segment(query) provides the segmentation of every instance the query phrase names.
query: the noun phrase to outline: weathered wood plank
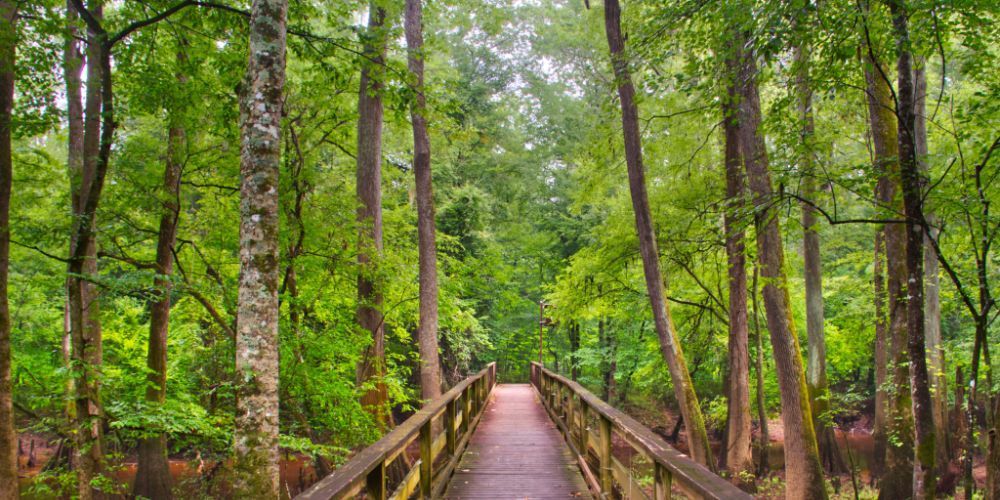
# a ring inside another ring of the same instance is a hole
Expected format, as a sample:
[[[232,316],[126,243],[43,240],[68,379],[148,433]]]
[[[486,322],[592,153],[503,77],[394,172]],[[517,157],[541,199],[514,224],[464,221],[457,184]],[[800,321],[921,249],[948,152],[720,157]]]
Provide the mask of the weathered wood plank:
[[[501,385],[494,388],[492,401],[488,402],[481,421],[458,465],[443,498],[534,498],[552,498],[591,497],[576,462],[555,426],[542,408],[533,389],[528,385]]]

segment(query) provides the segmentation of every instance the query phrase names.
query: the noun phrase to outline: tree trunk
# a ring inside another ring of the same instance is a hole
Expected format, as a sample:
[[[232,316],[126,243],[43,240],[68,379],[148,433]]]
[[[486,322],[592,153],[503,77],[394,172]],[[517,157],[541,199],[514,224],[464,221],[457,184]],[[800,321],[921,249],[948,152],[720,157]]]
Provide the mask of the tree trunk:
[[[387,429],[392,425],[387,406],[388,400],[387,389],[382,379],[386,375],[385,356],[385,340],[382,311],[383,298],[380,283],[378,267],[382,251],[381,164],[383,112],[382,97],[386,43],[385,11],[373,2],[369,4],[368,30],[362,36],[364,44],[358,108],[358,134],[356,191],[360,204],[356,215],[359,226],[358,259],[359,264],[357,317],[360,327],[371,334],[371,343],[366,349],[357,370],[357,383],[362,388],[361,405],[373,415],[380,428]]]
[[[729,376],[726,437],[725,466],[734,480],[741,478],[740,473],[752,470],[750,401],[749,397],[749,340],[745,234],[739,214],[745,209],[745,180],[739,148],[735,85],[730,84],[727,89],[728,95],[723,105],[724,143],[724,160],[726,183],[726,210],[724,216],[725,244],[728,264],[729,304],[728,316],[729,320],[728,361]],[[728,59],[729,75],[734,75],[735,59],[731,55]]]
[[[692,459],[710,468],[714,467],[704,422],[679,340],[671,320],[668,306],[664,298],[664,284],[660,269],[658,252],[646,189],[637,106],[634,100],[635,91],[624,50],[624,40],[621,30],[621,10],[618,0],[605,0],[605,27],[622,110],[622,119],[626,161],[629,178],[629,184],[643,265],[647,291],[650,298],[656,330],[659,338],[662,355],[669,369],[676,399],[687,427],[687,439]]]
[[[411,119],[414,143],[413,169],[414,167],[418,221],[419,271],[419,295],[420,321],[418,333],[419,338],[421,393],[423,400],[431,400],[441,396],[441,374],[438,349],[438,292],[435,215],[432,180],[430,143],[427,124],[427,113],[424,89],[424,59],[422,25],[422,0],[406,0],[405,29],[408,51],[408,67],[415,84],[415,98],[411,104]]]
[[[284,86],[287,0],[255,0],[251,12],[249,35],[249,60],[240,98],[241,152],[241,198],[239,303],[237,315],[236,364],[237,395],[234,476],[234,496],[248,498],[277,498],[279,494],[278,322],[279,238],[278,184],[280,153],[280,133]]]
[[[1000,396],[993,395],[993,422],[992,427],[988,431],[988,453],[986,467],[987,473],[985,493],[986,500],[1000,500],[1000,424],[997,415],[1000,415]]]
[[[156,274],[153,285],[154,295],[150,302],[150,333],[148,343],[146,401],[152,408],[162,405],[166,398],[167,342],[169,327],[172,283],[171,278],[174,264],[172,250],[175,242],[179,215],[180,183],[185,156],[186,136],[183,117],[185,111],[176,103],[170,110],[166,161],[160,197],[163,201],[160,218],[156,254]],[[172,480],[168,463],[166,434],[140,440],[134,490],[135,495],[156,500],[172,498],[171,487]],[[177,76],[179,87],[183,88],[188,78],[179,69]],[[177,57],[178,67],[185,62],[186,56],[183,51],[179,51]],[[171,102],[180,103],[183,98]]]
[[[888,396],[885,384],[887,379],[888,355],[888,325],[886,309],[885,256],[885,231],[881,227],[876,230],[874,241],[874,252],[873,279],[875,316],[874,370],[875,386],[873,434],[873,459],[870,467],[873,481],[884,473],[887,448],[888,412]]]
[[[12,183],[12,149],[11,134],[15,76],[15,56],[17,35],[16,20],[16,5],[5,0],[0,0],[0,498],[15,499],[19,497],[17,446],[13,408],[13,385],[11,375],[11,320],[8,297],[10,230],[10,219],[9,214]]]
[[[935,494],[935,434],[929,378],[927,368],[925,342],[923,246],[925,234],[921,182],[915,147],[915,126],[913,71],[905,0],[894,0],[890,3],[898,53],[897,67],[898,87],[898,134],[899,164],[906,222],[907,320],[907,344],[909,355],[909,371],[912,409],[914,421],[914,442],[915,456],[912,473],[913,499],[933,498]]]
[[[770,442],[768,420],[764,390],[764,368],[763,339],[760,329],[758,313],[759,309],[758,300],[758,273],[759,268],[755,266],[751,288],[753,309],[752,313],[753,317],[756,348],[755,364],[757,413],[760,427],[759,446],[759,462],[757,470],[760,477],[769,473],[770,466],[768,453]]]
[[[777,371],[782,403],[782,418],[785,430],[786,497],[792,499],[826,499],[826,492],[798,340],[791,314],[791,307],[784,268],[784,251],[779,224],[779,212],[773,205],[773,193],[764,138],[759,130],[761,118],[754,57],[744,46],[745,37],[741,37],[737,44],[741,63],[737,82],[740,92],[739,110],[740,130],[739,139],[755,207],[758,253],[764,285],[763,294],[768,327]]]
[[[804,201],[801,205],[802,214],[804,271],[807,329],[807,361],[806,380],[821,459],[827,471],[833,474],[838,474],[847,470],[838,448],[830,415],[830,397],[826,369],[824,322],[825,315],[822,291],[822,270],[820,246],[819,225],[814,206]],[[800,141],[802,149],[799,156],[801,175],[801,196],[810,202],[814,201],[817,193],[815,169],[813,163],[814,146],[813,142],[814,124],[812,105],[812,92],[809,81],[809,49],[803,42],[795,51],[796,76],[795,80],[799,117],[801,122]]]
[[[578,322],[572,321],[569,325],[568,335],[570,344],[569,366],[572,381],[577,381],[580,375],[578,352],[580,348],[580,327]]]
[[[952,446],[949,431],[947,385],[945,355],[941,340],[941,320],[939,266],[937,254],[928,238],[937,237],[937,228],[929,227],[929,232],[925,237],[924,272],[925,300],[925,335],[931,387],[934,425],[939,431],[935,433],[935,466],[939,474],[946,472],[950,459]],[[914,100],[914,135],[916,160],[922,176],[926,176],[928,169],[927,159],[928,151],[926,121],[926,96],[927,90],[925,64],[921,59],[916,65],[914,76],[915,91]],[[933,226],[935,222],[932,214],[926,214],[929,223]]]
[[[83,138],[83,159],[77,185],[72,188],[78,195],[74,199],[74,220],[70,243],[72,259],[69,265],[69,285],[70,323],[73,362],[78,367],[74,372],[76,431],[76,443],[74,461],[77,468],[78,494],[82,500],[102,497],[101,491],[91,486],[91,481],[101,475],[104,469],[103,436],[103,413],[100,401],[100,372],[103,359],[99,299],[98,289],[92,281],[97,275],[96,213],[110,156],[110,151],[114,130],[110,59],[103,46],[103,37],[88,22],[87,39],[87,75]],[[102,0],[93,0],[89,5],[90,14],[96,21],[102,18]],[[81,13],[82,2],[74,1],[74,8]]]
[[[602,399],[610,404],[612,398],[616,394],[615,381],[615,376],[617,368],[617,363],[616,346],[611,333],[607,329],[607,322],[604,318],[600,318],[598,324],[599,341],[601,350]]]
[[[881,229],[885,246],[885,304],[888,309],[888,322],[884,340],[885,380],[878,388],[884,388],[884,427],[876,429],[875,441],[876,455],[875,463],[884,465],[878,470],[880,498],[908,498],[912,493],[912,435],[913,421],[910,397],[906,342],[907,329],[906,302],[906,266],[905,255],[906,233],[902,224],[886,224]],[[865,75],[869,116],[874,154],[874,167],[879,176],[876,195],[879,214],[885,218],[899,218],[903,210],[900,194],[897,134],[893,100],[885,69],[874,57],[874,48],[867,47]]]
[[[71,208],[74,216],[79,213],[81,180],[84,167],[84,114],[82,96],[82,74],[84,61],[79,39],[81,35],[77,25],[78,16],[71,0],[67,0],[67,13],[63,71],[66,84],[67,116],[67,173],[70,180]],[[64,367],[67,374],[71,373],[72,355],[72,327],[71,308],[69,302],[69,279],[66,283],[67,300],[64,306],[63,359]],[[67,375],[65,389],[66,398],[65,413],[68,425],[73,425],[76,419],[73,377]],[[69,254],[74,253],[75,239],[70,235]],[[73,448],[67,444],[68,449]]]

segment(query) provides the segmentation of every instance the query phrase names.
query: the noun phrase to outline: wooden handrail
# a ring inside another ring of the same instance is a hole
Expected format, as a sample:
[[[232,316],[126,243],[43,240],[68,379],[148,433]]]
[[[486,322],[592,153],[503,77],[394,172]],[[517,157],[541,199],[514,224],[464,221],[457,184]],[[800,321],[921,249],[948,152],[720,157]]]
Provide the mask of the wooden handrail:
[[[372,445],[363,450],[342,466],[296,497],[301,500],[332,499],[351,498],[365,491],[370,499],[407,498],[418,490],[424,498],[438,497],[446,485],[485,408],[496,381],[496,363],[490,363],[486,368],[461,382],[440,397],[429,402],[413,415]],[[420,459],[412,465],[391,495],[387,488],[386,468],[419,436],[420,442]],[[441,452],[447,448],[449,459],[435,471],[434,464]],[[435,419],[441,418],[440,432],[435,436]]]
[[[649,498],[627,468],[618,462],[611,453],[612,430],[617,433],[636,451],[643,455],[654,464],[654,499],[670,498],[670,490],[673,482],[686,494],[697,498],[718,499],[753,499],[750,495],[673,448],[657,435],[631,417],[608,404],[575,382],[544,368],[536,362],[531,362],[531,381],[550,416],[560,429],[579,462],[592,488],[604,495],[614,495],[615,483],[620,494],[626,498]],[[591,454],[597,457],[598,474],[591,473],[587,457]],[[590,429],[589,416],[596,417],[598,423],[596,432]]]

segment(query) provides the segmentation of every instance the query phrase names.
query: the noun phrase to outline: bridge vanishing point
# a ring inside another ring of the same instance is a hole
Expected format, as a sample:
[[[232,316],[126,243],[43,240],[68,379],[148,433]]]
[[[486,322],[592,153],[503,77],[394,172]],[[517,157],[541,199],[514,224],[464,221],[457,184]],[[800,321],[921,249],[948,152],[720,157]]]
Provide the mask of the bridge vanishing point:
[[[532,362],[530,384],[496,384],[496,363],[491,364],[427,405],[373,444],[295,498],[302,500],[364,498],[381,500],[417,498],[484,499],[616,498],[637,499],[696,498],[741,500],[753,498],[667,444],[663,439],[624,413],[611,406],[576,383]],[[419,458],[411,463],[407,449],[419,444]]]

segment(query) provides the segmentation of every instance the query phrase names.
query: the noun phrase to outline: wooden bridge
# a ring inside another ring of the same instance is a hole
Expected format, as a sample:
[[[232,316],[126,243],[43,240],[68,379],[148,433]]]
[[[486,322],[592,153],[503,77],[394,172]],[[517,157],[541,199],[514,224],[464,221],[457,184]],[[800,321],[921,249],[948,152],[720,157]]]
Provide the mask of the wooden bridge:
[[[530,384],[496,384],[496,363],[491,364],[424,407],[400,425],[297,497],[304,500],[366,497],[371,499],[444,498],[519,498],[601,498],[660,499],[671,498],[748,499],[752,497],[668,445],[660,437],[624,413],[612,407],[576,383],[532,362]]]

